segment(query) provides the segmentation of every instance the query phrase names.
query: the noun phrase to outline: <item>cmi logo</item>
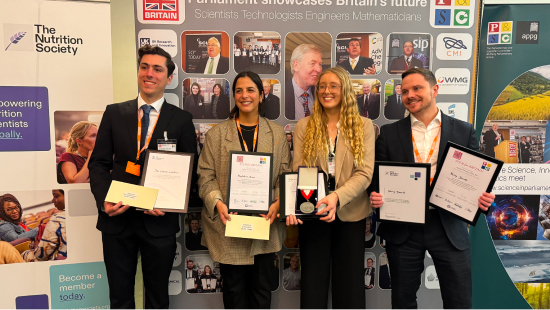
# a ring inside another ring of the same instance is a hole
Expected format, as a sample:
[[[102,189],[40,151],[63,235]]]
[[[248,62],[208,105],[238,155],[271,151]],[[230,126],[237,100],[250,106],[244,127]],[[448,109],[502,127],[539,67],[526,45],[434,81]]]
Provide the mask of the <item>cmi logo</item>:
[[[415,172],[414,175],[410,175],[410,178],[414,178],[414,180],[418,180],[421,176],[421,172]]]
[[[483,170],[490,171],[491,164],[486,162],[483,162],[481,169]]]
[[[506,21],[504,22],[489,22],[488,27],[488,32],[487,43],[488,45],[505,44],[512,44],[513,26],[513,21]]]
[[[436,54],[438,59],[445,60],[468,60],[472,57],[473,43],[473,39],[471,34],[465,33],[442,33],[437,36]]]
[[[475,0],[430,0],[430,23],[433,28],[471,28],[475,19],[474,17],[475,13]]]
[[[139,22],[143,24],[181,24],[185,19],[185,0],[136,0],[136,4]]]

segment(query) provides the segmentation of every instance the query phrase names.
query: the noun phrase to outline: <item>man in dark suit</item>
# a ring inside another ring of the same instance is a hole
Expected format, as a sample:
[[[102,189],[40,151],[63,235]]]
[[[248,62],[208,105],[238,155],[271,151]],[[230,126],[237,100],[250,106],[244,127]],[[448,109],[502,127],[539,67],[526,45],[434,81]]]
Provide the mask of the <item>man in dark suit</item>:
[[[271,80],[262,80],[264,93],[265,95],[265,99],[262,104],[262,111],[260,111],[260,115],[269,119],[272,120],[279,118],[280,112],[280,98],[274,94],[270,93],[271,89]]]
[[[197,293],[197,289],[199,288],[200,282],[197,270],[194,270],[194,264],[193,260],[188,259],[186,263],[187,268],[185,272],[185,288],[188,293]]]
[[[141,254],[144,279],[146,308],[165,308],[169,307],[168,284],[176,249],[176,234],[179,230],[178,213],[166,213],[156,210],[142,212],[130,206],[104,201],[113,180],[134,184],[140,183],[142,169],[147,148],[153,150],[159,149],[157,141],[165,138],[177,140],[174,151],[192,153],[197,161],[196,138],[191,114],[166,102],[164,98],[165,87],[170,84],[175,66],[170,55],[161,48],[145,45],[139,49],[138,85],[140,90],[138,98],[121,103],[109,105],[103,115],[94,150],[89,162],[90,186],[98,207],[98,216],[97,227],[102,234],[104,260],[109,284],[111,308],[135,308],[134,299],[134,281],[139,252]],[[141,138],[138,142],[138,123],[141,124]],[[196,171],[192,174],[196,179]]]
[[[450,213],[432,207],[427,213],[425,226],[387,221],[380,224],[377,234],[386,239],[386,249],[391,267],[392,308],[417,308],[416,293],[421,283],[421,274],[424,270],[423,263],[426,250],[431,254],[439,279],[444,308],[461,308],[466,309],[472,307],[472,287],[469,238],[466,223],[458,219]],[[404,73],[402,83],[403,102],[411,116],[396,122],[382,126],[380,135],[376,141],[376,151],[375,160],[380,161],[403,162],[426,162],[431,164],[431,176],[435,175],[447,142],[451,141],[474,150],[479,149],[474,128],[471,124],[447,116],[438,109],[435,99],[438,93],[438,87],[435,77],[430,70],[415,68]],[[378,176],[376,174],[369,189],[372,208],[379,208],[383,203],[383,196],[376,192]],[[478,207],[485,212],[495,198],[494,194],[484,193],[478,198]],[[419,157],[414,155],[413,148],[417,150]]]
[[[403,104],[402,99],[402,88],[401,84],[396,84],[394,89],[395,93],[389,96],[384,110],[384,114],[387,119],[400,119],[404,118],[404,115],[406,110]]]
[[[285,90],[285,115],[288,120],[299,120],[312,114],[315,95],[315,84],[318,76],[322,71],[322,52],[320,48],[313,44],[301,44],[294,49],[291,56],[290,63],[291,71],[285,73],[286,77]]]
[[[376,74],[376,70],[374,65],[374,61],[368,57],[361,56],[361,41],[356,38],[351,38],[348,43],[348,47],[346,50],[349,56],[347,60],[341,63],[337,63],[337,65],[345,69],[349,74],[354,75],[372,75]]]
[[[226,74],[229,70],[229,59],[220,55],[221,49],[220,43],[217,38],[211,37],[207,43],[207,49],[208,57],[202,58],[199,62],[197,66],[197,73],[212,74]]]
[[[412,42],[408,41],[403,44],[403,51],[404,55],[398,57],[393,59],[390,66],[389,73],[392,74],[400,74],[412,68],[424,68],[424,65],[422,61],[414,57],[413,56],[414,50],[414,46]]]
[[[364,93],[356,97],[360,115],[369,118],[373,120],[378,118],[380,113],[380,94],[371,92],[372,87],[369,81],[368,81],[363,84],[362,89]]]
[[[190,226],[189,230],[185,235],[185,245],[186,247],[189,251],[208,250],[206,247],[201,244],[202,232],[200,228],[200,224],[198,219],[192,219],[190,222]]]
[[[502,136],[503,135],[498,132],[498,125],[499,124],[495,123],[492,125],[492,129],[488,130],[484,133],[483,140],[485,144],[485,154],[494,158],[495,157],[495,153],[494,148],[495,147],[503,141]]]
[[[375,267],[373,267],[373,263],[374,263],[372,258],[368,258],[366,262],[367,264],[367,268],[366,266],[364,274],[365,276],[365,289],[371,289],[374,287],[375,271]]]

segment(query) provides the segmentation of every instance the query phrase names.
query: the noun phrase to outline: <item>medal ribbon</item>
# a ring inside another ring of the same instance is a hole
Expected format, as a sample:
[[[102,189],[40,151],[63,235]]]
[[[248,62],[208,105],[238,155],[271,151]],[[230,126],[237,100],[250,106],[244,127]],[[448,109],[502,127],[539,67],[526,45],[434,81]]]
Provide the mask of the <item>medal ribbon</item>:
[[[249,151],[245,140],[242,134],[242,133],[239,120],[237,116],[236,121],[237,127],[241,137],[246,152],[248,152]],[[259,124],[259,120],[258,119],[258,124],[255,129],[254,135],[252,152],[253,152],[256,146],[258,133]]]
[[[158,117],[160,117],[160,111],[154,126],[153,127],[151,133],[144,146],[140,150],[141,138],[141,127],[142,127],[141,123],[141,119],[143,116],[143,110],[139,108],[138,125],[138,129],[137,140],[138,150],[136,158],[136,161],[138,161],[141,153],[147,148],[149,144],[152,137],[152,134],[154,131],[158,122]]]
[[[306,200],[310,200],[309,199],[312,195],[314,191],[313,190],[309,190],[309,194],[307,194],[306,195],[305,190],[301,190],[301,192],[303,196]]]

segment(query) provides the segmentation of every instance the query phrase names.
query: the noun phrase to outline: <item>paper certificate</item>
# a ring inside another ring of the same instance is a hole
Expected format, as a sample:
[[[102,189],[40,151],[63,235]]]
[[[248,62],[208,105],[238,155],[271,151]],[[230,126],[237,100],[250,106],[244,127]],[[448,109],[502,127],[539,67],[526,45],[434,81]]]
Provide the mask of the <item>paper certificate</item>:
[[[444,151],[441,163],[432,185],[432,192],[430,196],[430,205],[437,207],[452,213],[460,219],[470,224],[475,225],[479,216],[480,212],[478,205],[478,200],[483,192],[489,192],[493,185],[503,164],[503,162],[488,156],[463,147],[449,141]]]
[[[269,240],[270,224],[270,220],[266,220],[265,218],[258,216],[231,215],[231,221],[227,221],[225,235],[227,237],[232,237],[265,240]]]
[[[296,198],[298,175],[297,173],[286,173],[281,176],[281,184],[279,188],[281,192],[280,198],[281,208],[281,219],[285,218],[289,215],[295,215],[298,217],[309,217],[313,215],[324,208],[324,205],[320,206],[316,211],[311,214],[296,214]],[[326,187],[324,179],[324,175],[321,171],[318,174],[318,201],[326,196]]]
[[[158,197],[154,208],[165,212],[187,212],[187,208],[191,183],[192,175],[194,154],[188,153],[181,153],[165,151],[148,150],[145,161],[141,183],[144,186],[159,189]]]
[[[272,173],[273,167],[272,154],[268,153],[237,152],[233,151],[230,154],[230,160],[227,201],[228,200],[228,208],[230,212],[259,213],[267,213],[271,204],[272,188]]]
[[[428,195],[430,178],[430,165],[421,163],[405,163],[383,162],[376,162],[376,169],[378,169],[379,191],[383,198],[383,204],[379,212],[380,221],[394,221],[421,224],[425,224],[426,212],[428,208],[428,203],[427,199]]]
[[[140,209],[149,210],[153,210],[159,190],[155,189],[113,180],[106,197],[104,201],[115,203],[122,201],[123,205],[129,205]]]

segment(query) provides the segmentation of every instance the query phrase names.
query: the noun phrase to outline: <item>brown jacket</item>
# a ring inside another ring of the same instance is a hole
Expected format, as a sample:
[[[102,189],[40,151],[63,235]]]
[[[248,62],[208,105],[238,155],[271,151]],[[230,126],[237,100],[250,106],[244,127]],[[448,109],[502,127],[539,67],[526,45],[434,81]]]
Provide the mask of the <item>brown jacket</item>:
[[[336,149],[336,159],[335,157],[336,171],[335,179],[336,183],[336,192],[339,198],[339,206],[337,210],[337,214],[340,219],[345,222],[355,222],[363,219],[372,212],[366,189],[370,184],[372,179],[374,166],[374,147],[375,141],[373,125],[371,120],[367,118],[361,117],[364,122],[364,129],[363,138],[365,151],[363,158],[365,165],[364,167],[355,167],[354,160],[352,152],[347,148],[344,139],[338,139]],[[302,153],[303,143],[306,127],[310,117],[306,117],[298,122],[295,128],[294,135],[294,147],[293,170],[297,171],[299,166],[303,166]],[[319,154],[316,164],[321,169],[328,174],[328,163],[327,154]]]
[[[204,202],[202,213],[202,219],[203,231],[202,244],[208,247],[212,259],[221,263],[237,265],[250,265],[254,263],[254,255],[259,254],[278,252],[282,246],[282,230],[278,226],[282,224],[277,220],[271,225],[269,241],[225,237],[225,226],[222,222],[215,206],[219,199],[227,204],[227,192],[229,168],[229,151],[242,151],[236,126],[235,120],[231,119],[213,127],[208,131],[198,165],[199,183],[199,194]],[[279,198],[279,175],[285,172],[290,172],[291,166],[290,152],[285,133],[281,126],[260,116],[257,145],[257,152],[273,153],[273,199]]]

